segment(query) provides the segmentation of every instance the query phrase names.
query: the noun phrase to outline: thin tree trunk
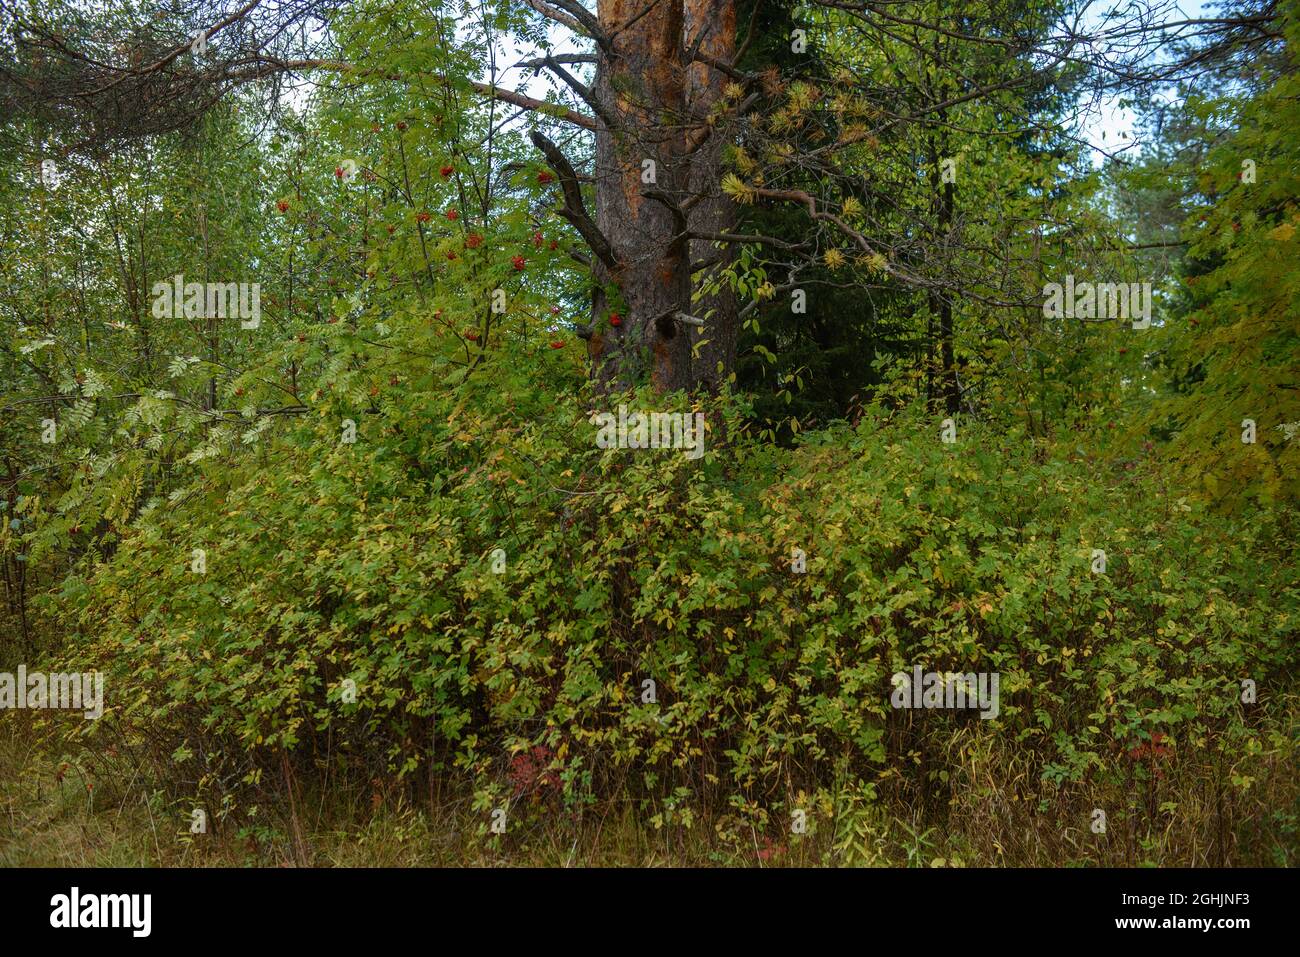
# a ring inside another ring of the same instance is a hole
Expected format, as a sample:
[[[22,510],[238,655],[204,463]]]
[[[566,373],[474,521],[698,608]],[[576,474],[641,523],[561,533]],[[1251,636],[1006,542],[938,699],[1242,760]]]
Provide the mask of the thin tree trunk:
[[[951,295],[947,291],[933,290],[928,295],[930,311],[930,355],[927,364],[927,399],[931,406],[937,406],[940,398],[947,414],[952,415],[960,412],[960,391],[955,360],[954,327]],[[931,173],[931,184],[936,197],[937,213],[934,241],[946,251],[949,243],[955,204],[953,181],[941,182],[940,164],[946,157],[946,137],[936,146],[932,142],[930,147]],[[939,368],[938,396],[935,395],[933,370],[937,360]],[[937,357],[935,356],[934,327],[937,314]],[[945,113],[940,112],[940,121],[944,121]]]
[[[737,302],[733,290],[724,282],[716,293],[699,296],[691,313],[705,320],[704,328],[690,327],[690,340],[695,347],[692,364],[692,382],[717,392],[735,367],[738,332]],[[690,163],[689,186],[692,194],[705,197],[688,213],[688,224],[693,232],[722,233],[735,231],[737,215],[735,203],[720,190],[722,156],[726,140],[716,134],[697,153]],[[693,45],[699,37],[699,49],[711,59],[729,63],[736,57],[736,0],[686,0],[686,41]],[[722,96],[727,79],[722,72],[696,62],[687,73],[687,102],[693,124],[703,124]],[[697,272],[696,288],[732,264],[735,255],[731,243],[719,249],[708,239],[693,239],[690,250],[692,265]]]

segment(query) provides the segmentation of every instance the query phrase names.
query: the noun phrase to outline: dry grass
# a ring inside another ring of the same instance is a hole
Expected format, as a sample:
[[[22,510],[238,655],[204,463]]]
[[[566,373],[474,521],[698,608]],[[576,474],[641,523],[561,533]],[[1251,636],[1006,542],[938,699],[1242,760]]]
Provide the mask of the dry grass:
[[[838,788],[829,813],[809,813],[809,833],[774,843],[732,819],[654,828],[631,801],[613,801],[576,818],[548,805],[513,808],[507,835],[485,834],[486,815],[466,797],[418,800],[399,784],[320,788],[296,781],[292,808],[282,789],[243,809],[240,826],[217,821],[206,835],[190,835],[187,808],[167,801],[123,758],[96,754],[93,775],[84,762],[42,754],[32,744],[26,716],[12,712],[0,726],[0,866],[391,866],[631,866],[1142,866],[1292,866],[1300,862],[1300,784],[1294,776],[1298,749],[1294,727],[1271,734],[1272,749],[1234,759],[1233,767],[1214,769],[1204,757],[1178,755],[1156,782],[1135,781],[1126,792],[1053,787],[1019,754],[996,750],[988,737],[953,737],[947,808],[935,821],[894,798],[869,800],[860,789]],[[1095,807],[1107,809],[1107,833],[1092,833],[1089,815]],[[1231,785],[1232,776],[1251,779],[1247,787]]]

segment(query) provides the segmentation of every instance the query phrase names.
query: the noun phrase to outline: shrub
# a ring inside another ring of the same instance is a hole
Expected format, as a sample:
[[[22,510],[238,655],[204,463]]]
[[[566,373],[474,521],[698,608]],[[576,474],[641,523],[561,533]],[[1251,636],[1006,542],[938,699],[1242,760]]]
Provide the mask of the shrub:
[[[1117,467],[1071,455],[1042,456],[1018,436],[967,426],[951,446],[919,412],[873,413],[779,450],[747,439],[738,402],[711,404],[708,452],[694,463],[677,451],[598,450],[587,414],[570,402],[525,409],[481,383],[458,397],[406,396],[401,413],[361,424],[356,444],[341,444],[333,417],[297,423],[174,504],[146,511],[111,557],[67,581],[54,611],[80,606],[72,656],[80,666],[108,669],[109,715],[84,733],[115,732],[163,765],[177,789],[232,794],[255,785],[283,759],[367,775],[463,772],[484,810],[562,789],[568,807],[629,798],[678,823],[684,808],[712,815],[719,825],[781,829],[792,808],[833,807],[842,781],[873,780],[881,795],[942,819],[972,755],[1012,749],[1025,769],[1025,796],[1069,789],[1156,796],[1165,772],[1194,757],[1272,748],[1259,718],[1294,673],[1297,589],[1288,561],[1258,558],[1293,554],[1294,518],[1284,510],[1242,519],[1215,514],[1161,484],[1145,460]],[[986,722],[971,712],[891,709],[890,675],[919,664],[925,670],[1000,673],[1000,715]],[[192,549],[206,549],[206,574],[190,572]],[[1242,679],[1255,681],[1260,703],[1242,703]],[[1092,571],[1093,549],[1106,551],[1105,574]],[[806,553],[806,573],[792,571],[793,548]]]

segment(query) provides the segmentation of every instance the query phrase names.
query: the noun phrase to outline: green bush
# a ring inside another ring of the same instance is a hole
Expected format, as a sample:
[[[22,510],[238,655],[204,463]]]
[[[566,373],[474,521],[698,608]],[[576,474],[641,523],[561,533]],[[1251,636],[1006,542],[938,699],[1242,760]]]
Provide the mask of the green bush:
[[[864,781],[932,810],[948,804],[966,754],[1011,747],[1042,787],[1129,787],[1190,756],[1265,748],[1258,716],[1294,676],[1297,592],[1292,563],[1258,556],[1293,554],[1292,516],[1225,518],[1159,484],[1149,464],[1043,456],[1021,437],[962,425],[952,446],[918,413],[877,414],[807,437],[790,451],[746,439],[738,403],[711,406],[708,452],[694,463],[679,452],[596,449],[594,425],[570,402],[516,409],[506,383],[467,385],[459,398],[409,393],[359,425],[356,444],[339,443],[342,407],[264,438],[260,453],[213,470],[210,483],[142,515],[110,558],[69,579],[51,612],[79,607],[75,662],[108,670],[108,715],[84,733],[119,733],[142,752],[191,772],[168,771],[174,786],[231,798],[283,758],[372,774],[462,769],[486,810],[509,798],[646,801],[661,823],[708,809],[728,820],[768,825],[795,807],[830,807],[847,782]],[[1000,672],[1000,715],[986,722],[971,712],[895,710],[889,706],[890,674],[911,669]],[[1242,703],[1242,679],[1256,682],[1260,704]],[[206,550],[206,574],[190,571],[194,548]],[[806,574],[792,572],[792,548],[806,552]],[[1090,569],[1095,548],[1108,556],[1104,575]],[[645,680],[654,680],[657,702],[644,703]]]

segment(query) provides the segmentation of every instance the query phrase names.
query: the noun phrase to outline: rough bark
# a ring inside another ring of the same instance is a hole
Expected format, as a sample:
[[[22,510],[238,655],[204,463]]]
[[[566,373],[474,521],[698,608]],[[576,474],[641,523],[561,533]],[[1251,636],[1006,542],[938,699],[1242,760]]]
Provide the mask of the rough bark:
[[[594,263],[598,287],[593,299],[593,330],[588,342],[593,377],[601,389],[610,390],[630,386],[647,375],[658,391],[689,389],[708,378],[705,372],[723,357],[726,376],[734,358],[734,303],[731,322],[717,321],[702,330],[680,321],[679,315],[698,316],[692,301],[692,254],[704,259],[714,252],[706,241],[692,244],[687,235],[693,222],[729,224],[729,208],[711,197],[691,203],[698,192],[717,193],[721,144],[711,137],[702,149],[690,149],[691,138],[721,92],[721,81],[690,62],[699,27],[707,20],[711,27],[700,44],[722,56],[735,45],[734,0],[661,0],[648,8],[643,0],[602,0],[598,8],[599,28],[609,42],[599,51],[594,94],[603,120],[596,134],[596,225],[612,247],[615,264]],[[699,360],[692,361],[692,339],[709,339]],[[609,322],[612,311],[622,320],[616,327]]]

